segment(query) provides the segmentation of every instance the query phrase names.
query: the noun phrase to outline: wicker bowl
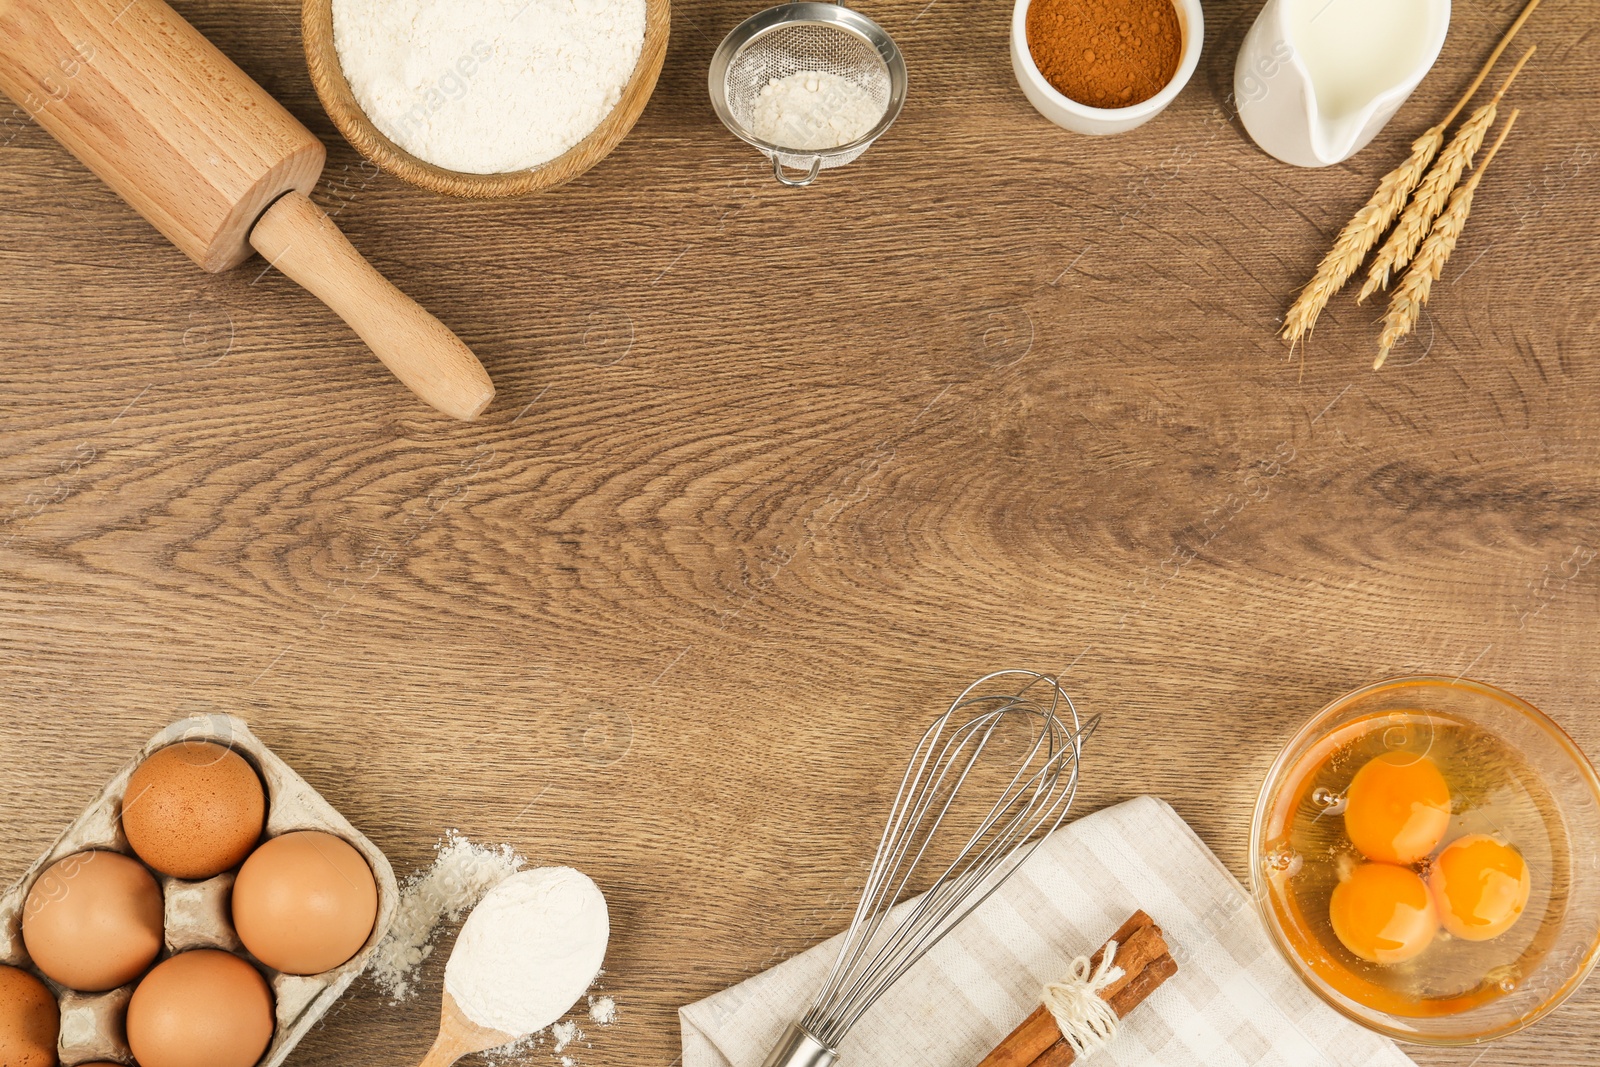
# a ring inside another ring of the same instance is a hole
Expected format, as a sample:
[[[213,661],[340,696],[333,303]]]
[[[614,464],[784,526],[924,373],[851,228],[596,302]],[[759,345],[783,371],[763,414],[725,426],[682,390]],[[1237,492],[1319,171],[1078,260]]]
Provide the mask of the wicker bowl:
[[[414,185],[450,196],[478,199],[510,198],[558,186],[582,174],[608,155],[631,129],[653,93],[665,56],[671,21],[670,0],[646,0],[646,26],[638,63],[616,106],[589,135],[560,156],[530,169],[502,173],[478,174],[449,170],[425,161],[406,151],[380,131],[358,104],[342,70],[334,41],[332,0],[305,0],[302,12],[303,37],[309,72],[320,100],[341,133],[362,155],[384,170]]]

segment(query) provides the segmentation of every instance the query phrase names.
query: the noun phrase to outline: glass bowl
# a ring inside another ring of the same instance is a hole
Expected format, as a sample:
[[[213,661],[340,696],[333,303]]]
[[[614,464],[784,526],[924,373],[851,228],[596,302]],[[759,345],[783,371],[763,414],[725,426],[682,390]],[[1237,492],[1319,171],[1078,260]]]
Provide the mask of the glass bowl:
[[[1399,1040],[1434,1045],[1471,1044],[1502,1037],[1530,1025],[1554,1009],[1581,985],[1600,957],[1600,782],[1588,759],[1565,732],[1532,705],[1490,685],[1465,679],[1419,676],[1377,682],[1334,700],[1301,728],[1272,765],[1257,801],[1251,836],[1251,883],[1256,904],[1275,946],[1306,984],[1339,1012],[1365,1026]],[[1333,814],[1326,791],[1310,789],[1312,776],[1344,746],[1382,730],[1378,744],[1415,747],[1417,731],[1452,724],[1452,720],[1495,739],[1517,762],[1505,764],[1517,787],[1525,792],[1548,839],[1548,871],[1528,856],[1535,880],[1544,879],[1550,890],[1530,905],[1520,922],[1543,917],[1499,994],[1457,998],[1451,1003],[1472,1005],[1449,1013],[1431,1013],[1429,1000],[1389,1012],[1352,998],[1335,983],[1349,984],[1350,969],[1329,951],[1297,946],[1289,910],[1297,908],[1286,889],[1302,868],[1301,860],[1288,845],[1288,830],[1299,805],[1316,804]]]

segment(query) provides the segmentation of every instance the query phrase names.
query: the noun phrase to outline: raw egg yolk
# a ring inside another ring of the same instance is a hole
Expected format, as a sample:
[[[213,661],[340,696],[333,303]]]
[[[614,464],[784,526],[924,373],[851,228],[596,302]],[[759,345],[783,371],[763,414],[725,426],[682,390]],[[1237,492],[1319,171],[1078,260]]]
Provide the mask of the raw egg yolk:
[[[1360,864],[1333,890],[1330,901],[1330,922],[1337,937],[1354,955],[1376,964],[1396,964],[1411,959],[1428,947],[1437,932],[1438,920],[1430,893],[1420,877],[1410,869],[1383,863]]]
[[[1445,849],[1435,861],[1429,876],[1429,884],[1441,922],[1451,935],[1471,942],[1496,938],[1510,928],[1522,914],[1530,895],[1531,881],[1526,862],[1515,848],[1488,835],[1476,834],[1460,838]]]
[[[1405,752],[1389,752],[1372,759],[1356,773],[1347,790],[1344,820],[1349,839],[1368,859],[1391,864],[1412,864],[1427,856],[1436,847],[1448,828],[1450,813],[1450,789],[1434,763],[1427,757]]]

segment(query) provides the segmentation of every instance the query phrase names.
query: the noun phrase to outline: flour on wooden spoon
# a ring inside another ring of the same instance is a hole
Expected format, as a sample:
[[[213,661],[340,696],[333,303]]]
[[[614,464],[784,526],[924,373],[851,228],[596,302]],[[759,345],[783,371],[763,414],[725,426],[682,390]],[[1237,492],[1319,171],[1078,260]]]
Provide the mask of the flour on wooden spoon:
[[[464,924],[446,969],[445,989],[461,1012],[476,1025],[514,1036],[539,1032],[560,1020],[585,993],[599,974],[609,938],[609,916],[604,896],[591,879],[572,868],[556,867],[527,870],[506,879],[489,892]]]

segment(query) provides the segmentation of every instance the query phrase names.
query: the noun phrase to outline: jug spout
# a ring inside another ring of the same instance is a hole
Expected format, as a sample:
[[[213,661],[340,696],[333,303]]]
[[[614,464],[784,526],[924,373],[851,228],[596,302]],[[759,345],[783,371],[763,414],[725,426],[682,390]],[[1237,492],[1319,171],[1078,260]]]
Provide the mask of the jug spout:
[[[1451,0],[1268,0],[1243,42],[1235,68],[1235,97],[1244,128],[1262,149],[1280,160],[1299,166],[1320,167],[1343,162],[1366,146],[1391,118],[1435,63],[1448,31]]]

